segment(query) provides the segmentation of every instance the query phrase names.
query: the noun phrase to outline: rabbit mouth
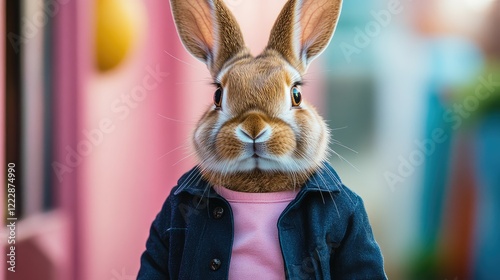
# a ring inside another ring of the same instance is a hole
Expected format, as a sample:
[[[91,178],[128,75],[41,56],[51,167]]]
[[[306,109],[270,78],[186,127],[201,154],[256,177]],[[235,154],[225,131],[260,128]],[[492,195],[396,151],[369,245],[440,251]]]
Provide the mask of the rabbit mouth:
[[[266,153],[266,147],[265,143],[257,143],[253,142],[255,143],[250,143],[246,145],[247,147],[247,153],[250,157],[255,158],[259,158],[264,157],[264,156]]]
[[[243,155],[243,160],[247,160],[254,161],[258,166],[259,160],[264,160],[271,161],[273,160],[272,155],[268,154],[268,150],[265,143],[254,143],[252,144],[247,144],[245,151]]]
[[[259,170],[263,171],[270,170],[275,170],[280,163],[277,161],[273,159],[255,153],[249,157],[246,158],[239,161],[235,164],[235,171],[246,171]]]

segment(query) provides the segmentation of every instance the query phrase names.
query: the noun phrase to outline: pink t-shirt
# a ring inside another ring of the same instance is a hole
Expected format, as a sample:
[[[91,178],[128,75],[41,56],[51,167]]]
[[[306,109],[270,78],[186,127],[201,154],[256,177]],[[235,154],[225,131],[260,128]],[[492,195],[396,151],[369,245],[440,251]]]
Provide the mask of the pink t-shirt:
[[[279,242],[277,223],[278,218],[286,207],[296,196],[299,190],[270,193],[248,193],[232,191],[223,187],[216,186],[215,191],[229,202],[231,206],[234,220],[234,239],[229,271],[229,279],[249,279],[253,280],[260,279],[285,279],[284,265]]]

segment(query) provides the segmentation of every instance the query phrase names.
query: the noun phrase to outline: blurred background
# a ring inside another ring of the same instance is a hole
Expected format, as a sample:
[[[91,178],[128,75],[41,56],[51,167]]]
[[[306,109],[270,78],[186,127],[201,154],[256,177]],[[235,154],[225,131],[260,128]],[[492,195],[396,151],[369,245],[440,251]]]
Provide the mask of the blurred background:
[[[1,0],[0,13],[4,39],[1,49],[0,107],[5,145],[0,154],[6,160],[0,172],[6,183],[8,163],[15,163],[16,215],[16,273],[7,271],[9,229],[4,226],[0,231],[5,252],[0,255],[2,279],[91,279],[135,280],[151,222],[179,177],[196,163],[190,147],[190,134],[203,111],[213,101],[209,74],[203,64],[190,57],[178,40],[167,0]],[[332,147],[336,153],[329,159],[347,185],[363,197],[375,234],[384,254],[386,271],[390,279],[498,279],[500,272],[500,90],[500,0],[346,0],[337,30],[328,50],[316,60],[306,76],[304,96],[317,106],[333,131]],[[285,0],[225,0],[240,22],[248,46],[256,55],[264,48],[271,27]],[[7,188],[2,188],[2,209],[7,210]],[[3,220],[7,223],[8,212],[4,211]]]

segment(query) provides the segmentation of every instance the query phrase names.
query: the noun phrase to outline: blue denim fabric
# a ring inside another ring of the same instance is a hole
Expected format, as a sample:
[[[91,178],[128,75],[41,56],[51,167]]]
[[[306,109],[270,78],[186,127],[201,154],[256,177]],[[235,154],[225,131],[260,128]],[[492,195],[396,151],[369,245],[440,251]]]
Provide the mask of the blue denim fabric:
[[[371,227],[361,198],[342,184],[338,176],[331,166],[325,163],[323,168],[314,174],[280,216],[277,225],[287,279],[387,279],[383,266],[383,259],[380,249],[373,236]],[[138,279],[227,279],[233,243],[233,217],[229,203],[215,192],[211,186],[202,179],[197,167],[183,175],[165,202],[162,209],[152,224],[145,251],[142,256]],[[224,214],[216,216],[221,213],[213,210],[221,206]],[[218,259],[215,266],[213,259]],[[264,274],[261,279],[267,279]]]

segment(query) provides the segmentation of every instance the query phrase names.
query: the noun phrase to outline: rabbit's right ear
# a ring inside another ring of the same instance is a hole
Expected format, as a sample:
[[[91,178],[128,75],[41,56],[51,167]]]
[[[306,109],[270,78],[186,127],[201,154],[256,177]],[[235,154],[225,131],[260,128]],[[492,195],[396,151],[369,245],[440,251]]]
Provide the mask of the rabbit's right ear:
[[[269,41],[267,48],[278,52],[291,64],[297,68],[300,72],[304,73],[310,62],[322,52],[328,45],[333,35],[340,13],[342,4],[342,0],[290,0],[285,4],[272,29]]]
[[[171,7],[176,26],[181,40],[188,51],[197,58],[207,64],[212,76],[216,76],[223,66],[225,62],[240,52],[246,50],[241,31],[234,17],[225,5],[222,0],[171,0]]]

